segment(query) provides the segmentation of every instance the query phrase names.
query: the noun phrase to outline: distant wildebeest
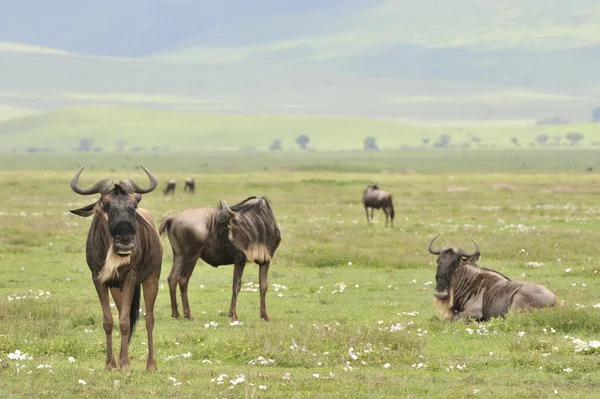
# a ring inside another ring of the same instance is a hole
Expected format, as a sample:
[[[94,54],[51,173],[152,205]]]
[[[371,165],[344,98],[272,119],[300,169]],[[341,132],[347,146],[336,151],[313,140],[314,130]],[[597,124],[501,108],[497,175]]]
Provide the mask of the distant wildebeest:
[[[195,192],[195,182],[193,178],[186,178],[185,180],[184,191],[186,191],[189,189],[190,192],[193,193]]]
[[[392,201],[392,196],[390,192],[380,189],[377,183],[366,186],[363,192],[362,199],[365,209],[368,224],[372,224],[373,220],[373,213],[374,209],[382,209],[385,214],[386,218],[385,226],[387,227],[388,223],[388,217],[391,221],[391,227],[393,227],[393,221],[395,213]],[[368,208],[371,208],[370,218]]]
[[[256,262],[259,266],[260,317],[267,321],[271,320],[266,311],[265,299],[268,287],[268,272],[271,260],[281,241],[281,235],[269,202],[267,198],[252,196],[230,208],[224,201],[220,201],[218,208],[191,208],[166,217],[161,223],[159,230],[160,234],[167,233],[172,247],[173,255],[173,266],[168,278],[173,317],[179,317],[176,296],[176,289],[179,282],[185,318],[193,320],[188,300],[187,291],[189,280],[194,270],[197,260],[201,259],[213,267],[234,264],[234,271],[232,289],[232,296],[229,314],[233,321],[238,320],[236,309],[237,296],[241,288],[242,273],[247,262]]]
[[[174,194],[176,186],[176,181],[174,180],[169,180],[169,181],[166,188],[163,193],[165,194],[163,195],[168,195],[169,193]]]
[[[559,303],[555,294],[543,286],[527,283],[514,281],[494,270],[479,267],[476,263],[480,255],[480,248],[474,239],[475,251],[469,255],[459,248],[451,248],[443,247],[439,250],[434,250],[432,246],[439,233],[429,241],[428,249],[431,254],[438,255],[437,264],[435,295],[435,302],[436,306],[444,316],[452,321],[460,319],[474,319],[478,321],[486,321],[493,317],[503,317],[510,310],[527,310],[533,308],[553,307]]]
[[[145,316],[148,341],[147,370],[156,370],[153,344],[154,306],[158,291],[163,252],[159,235],[151,215],[147,210],[137,207],[144,194],[152,192],[157,186],[157,180],[153,174],[142,166],[150,181],[148,188],[141,188],[133,180],[125,179],[114,185],[113,180],[101,180],[86,190],[78,186],[78,180],[84,167],[81,167],[71,180],[71,187],[74,192],[81,195],[101,194],[99,200],[92,204],[69,212],[84,217],[94,216],[87,235],[86,258],[101,305],[103,313],[103,325],[106,336],[106,368],[111,369],[116,366],[113,351],[112,339],[113,321],[109,300],[109,288],[118,310],[121,341],[119,363],[121,368],[129,369],[128,344],[139,316],[140,298],[142,285],[146,312]]]

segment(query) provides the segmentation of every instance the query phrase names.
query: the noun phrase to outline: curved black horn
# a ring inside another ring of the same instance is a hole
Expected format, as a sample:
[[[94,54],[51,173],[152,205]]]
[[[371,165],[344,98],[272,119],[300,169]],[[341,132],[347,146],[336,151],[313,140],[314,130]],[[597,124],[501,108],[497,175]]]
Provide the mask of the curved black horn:
[[[129,184],[133,189],[135,193],[142,194],[146,194],[151,192],[157,188],[158,182],[155,176],[147,169],[143,165],[139,165],[144,171],[147,175],[150,181],[150,185],[146,188],[142,188],[137,185],[132,179],[126,179],[122,181]]]
[[[102,193],[108,189],[112,188],[113,184],[112,180],[104,179],[99,181],[91,187],[87,189],[82,189],[78,184],[78,180],[85,166],[82,166],[76,173],[73,177],[70,184],[71,187],[74,192],[81,195],[91,195],[99,193]]]
[[[430,241],[428,245],[428,250],[431,254],[435,255],[439,255],[441,252],[441,250],[437,250],[437,251],[432,248],[433,243],[437,237],[439,237],[440,234],[435,235]]]
[[[478,244],[472,237],[471,239],[475,246],[475,250],[472,254],[468,254],[466,253],[461,249],[459,249],[459,255],[462,257],[471,258],[469,257],[479,256],[480,254],[480,249]]]

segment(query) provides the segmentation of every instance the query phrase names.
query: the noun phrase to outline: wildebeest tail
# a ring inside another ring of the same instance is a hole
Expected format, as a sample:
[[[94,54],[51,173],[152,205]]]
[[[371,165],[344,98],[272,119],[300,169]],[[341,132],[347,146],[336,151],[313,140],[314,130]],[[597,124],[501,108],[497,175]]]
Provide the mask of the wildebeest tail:
[[[172,222],[174,216],[172,215],[165,217],[162,221],[159,227],[159,234],[161,235],[166,232],[168,233],[171,226],[171,222]]]
[[[390,215],[391,219],[394,219],[395,216],[395,212],[394,207],[392,202],[392,198],[390,195]]]
[[[141,296],[141,284],[137,284],[135,288],[133,295],[130,312],[130,333],[128,343],[132,338],[135,326],[139,317],[139,313]]]

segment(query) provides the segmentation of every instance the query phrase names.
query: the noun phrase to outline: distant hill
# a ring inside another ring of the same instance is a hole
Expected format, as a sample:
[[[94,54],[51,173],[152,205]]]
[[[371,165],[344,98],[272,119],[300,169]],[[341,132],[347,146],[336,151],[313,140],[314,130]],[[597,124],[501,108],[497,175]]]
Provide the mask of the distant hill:
[[[91,150],[112,151],[119,149],[130,151],[145,151],[186,150],[191,151],[240,150],[245,151],[268,150],[273,140],[280,139],[284,150],[300,151],[296,138],[300,135],[307,135],[310,139],[308,148],[319,150],[362,150],[364,138],[372,135],[380,149],[397,149],[409,146],[415,148],[425,145],[430,148],[444,135],[449,135],[447,145],[451,147],[486,148],[516,148],[511,139],[515,137],[519,146],[528,147],[534,144],[537,149],[542,147],[536,140],[537,136],[544,134],[548,135],[548,145],[554,145],[557,137],[561,146],[569,145],[564,136],[570,132],[580,132],[584,138],[576,145],[583,148],[600,145],[600,124],[534,126],[529,123],[464,123],[456,125],[412,123],[373,119],[287,115],[253,116],[185,113],[119,106],[84,106],[28,115],[0,122],[0,152],[34,150],[42,149],[61,152],[77,150],[83,138]]]
[[[0,26],[0,105],[27,112],[81,105],[123,105],[196,113],[321,115],[378,118],[413,118],[432,121],[459,120],[509,120],[561,116],[577,122],[589,121],[591,109],[600,104],[600,85],[597,78],[600,63],[600,3],[594,0],[567,2],[560,0],[456,0],[451,2],[384,0],[345,1],[341,0],[255,0],[225,0],[217,2],[186,0],[110,0],[100,3],[57,0],[50,3],[24,0],[0,4],[3,22]]]

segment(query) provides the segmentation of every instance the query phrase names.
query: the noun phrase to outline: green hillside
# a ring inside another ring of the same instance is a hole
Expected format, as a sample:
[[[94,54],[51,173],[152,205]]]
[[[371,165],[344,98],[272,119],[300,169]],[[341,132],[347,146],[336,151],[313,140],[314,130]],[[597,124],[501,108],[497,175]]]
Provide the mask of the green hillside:
[[[70,151],[77,147],[81,139],[92,138],[95,146],[107,151],[116,151],[119,140],[126,142],[125,149],[150,150],[155,147],[177,150],[238,150],[253,147],[260,150],[267,150],[273,139],[281,139],[284,149],[299,149],[294,139],[301,134],[311,137],[309,146],[318,150],[362,149],[364,137],[374,136],[380,148],[400,148],[404,146],[422,146],[422,139],[429,139],[427,146],[431,146],[443,133],[451,136],[450,145],[461,146],[468,142],[471,148],[512,147],[511,138],[516,137],[521,146],[529,146],[538,134],[546,134],[551,137],[562,136],[571,131],[581,132],[584,138],[577,146],[588,147],[595,142],[600,142],[600,124],[592,124],[541,126],[520,122],[434,124],[401,122],[392,120],[288,115],[237,115],[185,113],[118,106],[85,106],[35,114],[0,122],[0,142],[2,151],[23,150],[29,147],[46,148],[59,151]],[[474,135],[480,138],[479,145],[474,142]]]
[[[600,104],[600,86],[596,81],[600,62],[600,4],[591,0],[574,2],[533,0],[526,2],[514,0],[491,1],[464,0],[442,3],[432,0],[417,2],[382,0],[358,4],[334,1],[297,11],[291,4],[255,5],[244,13],[244,1],[229,12],[211,7],[217,21],[204,15],[201,28],[192,23],[184,31],[147,40],[146,30],[134,30],[111,41],[115,55],[98,55],[96,44],[111,36],[124,20],[133,24],[140,18],[162,18],[146,10],[142,16],[136,8],[122,7],[120,20],[102,19],[77,7],[96,36],[79,39],[76,52],[69,45],[72,27],[55,26],[47,28],[64,40],[64,47],[50,48],[39,43],[21,44],[0,41],[0,64],[3,68],[0,83],[0,105],[25,110],[45,110],[84,105],[121,105],[206,114],[220,113],[266,115],[333,115],[366,118],[413,118],[427,121],[536,119],[558,115],[573,121],[590,121],[590,111]],[[56,12],[68,14],[73,7],[62,0]],[[135,48],[143,41],[145,48]]]

